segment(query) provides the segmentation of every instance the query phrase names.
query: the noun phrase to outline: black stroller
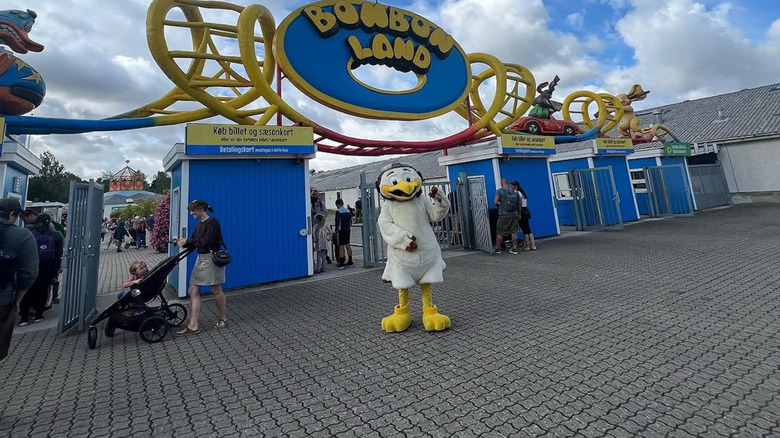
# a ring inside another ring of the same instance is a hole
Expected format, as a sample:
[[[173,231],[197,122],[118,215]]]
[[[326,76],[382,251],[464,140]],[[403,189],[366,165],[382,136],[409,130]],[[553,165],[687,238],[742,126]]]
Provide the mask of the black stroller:
[[[128,230],[129,235],[131,239],[130,242],[124,243],[124,248],[127,249],[131,247],[132,246],[137,248],[137,234],[136,230],[131,227]]]
[[[162,293],[167,281],[167,277],[176,265],[187,257],[194,249],[190,248],[167,258],[154,267],[142,281],[137,284],[114,303],[97,316],[88,327],[88,348],[95,349],[97,340],[97,324],[106,318],[104,333],[106,337],[113,337],[117,328],[138,333],[145,342],[154,343],[162,341],[169,332],[172,326],[179,326],[187,319],[187,308],[179,303],[168,304]]]

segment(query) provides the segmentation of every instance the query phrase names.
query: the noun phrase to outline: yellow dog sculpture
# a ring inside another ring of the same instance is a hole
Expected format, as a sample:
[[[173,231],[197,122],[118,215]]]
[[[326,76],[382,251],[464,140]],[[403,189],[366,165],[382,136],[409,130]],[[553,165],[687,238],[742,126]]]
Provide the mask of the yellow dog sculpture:
[[[423,310],[423,325],[426,331],[441,331],[450,327],[450,317],[439,313],[432,301],[431,283],[443,283],[443,272],[446,266],[441,256],[441,250],[430,223],[441,220],[446,216],[450,205],[448,199],[440,195],[434,186],[427,196],[422,196],[422,174],[409,165],[402,163],[395,163],[381,170],[375,184],[381,196],[385,199],[378,220],[378,225],[383,238],[388,245],[386,266],[382,278],[386,282],[390,282],[399,292],[399,303],[395,308],[393,314],[382,319],[381,326],[385,332],[401,332],[407,329],[411,323],[411,316],[409,310],[409,288],[418,283],[421,287]]]

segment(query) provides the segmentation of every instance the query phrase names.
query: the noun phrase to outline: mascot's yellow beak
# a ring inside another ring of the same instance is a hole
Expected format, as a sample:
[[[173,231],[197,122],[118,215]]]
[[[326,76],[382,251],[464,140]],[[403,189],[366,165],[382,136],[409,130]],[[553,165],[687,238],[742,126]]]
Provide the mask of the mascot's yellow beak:
[[[382,185],[381,190],[382,194],[387,198],[391,198],[396,200],[403,201],[409,200],[415,197],[419,192],[422,186],[422,181],[419,177],[410,181],[402,180],[393,185]]]

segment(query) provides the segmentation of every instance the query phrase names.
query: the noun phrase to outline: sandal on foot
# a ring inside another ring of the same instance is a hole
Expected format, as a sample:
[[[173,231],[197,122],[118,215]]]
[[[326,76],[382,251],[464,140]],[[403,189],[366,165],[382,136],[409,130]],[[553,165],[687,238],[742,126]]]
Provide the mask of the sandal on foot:
[[[185,327],[184,329],[177,332],[178,335],[188,335],[200,333],[198,332],[201,330],[197,329],[193,330],[188,327]]]
[[[226,319],[219,319],[217,323],[216,323],[214,327],[217,328],[224,328],[227,326],[227,322]]]

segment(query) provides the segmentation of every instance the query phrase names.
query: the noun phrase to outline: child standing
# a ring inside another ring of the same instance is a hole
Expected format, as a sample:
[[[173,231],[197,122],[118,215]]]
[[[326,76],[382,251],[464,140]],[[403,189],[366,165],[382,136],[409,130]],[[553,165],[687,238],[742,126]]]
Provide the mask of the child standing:
[[[315,254],[314,273],[320,273],[324,272],[328,248],[328,244],[330,240],[330,234],[325,225],[325,214],[317,213],[314,220],[314,250]]]

